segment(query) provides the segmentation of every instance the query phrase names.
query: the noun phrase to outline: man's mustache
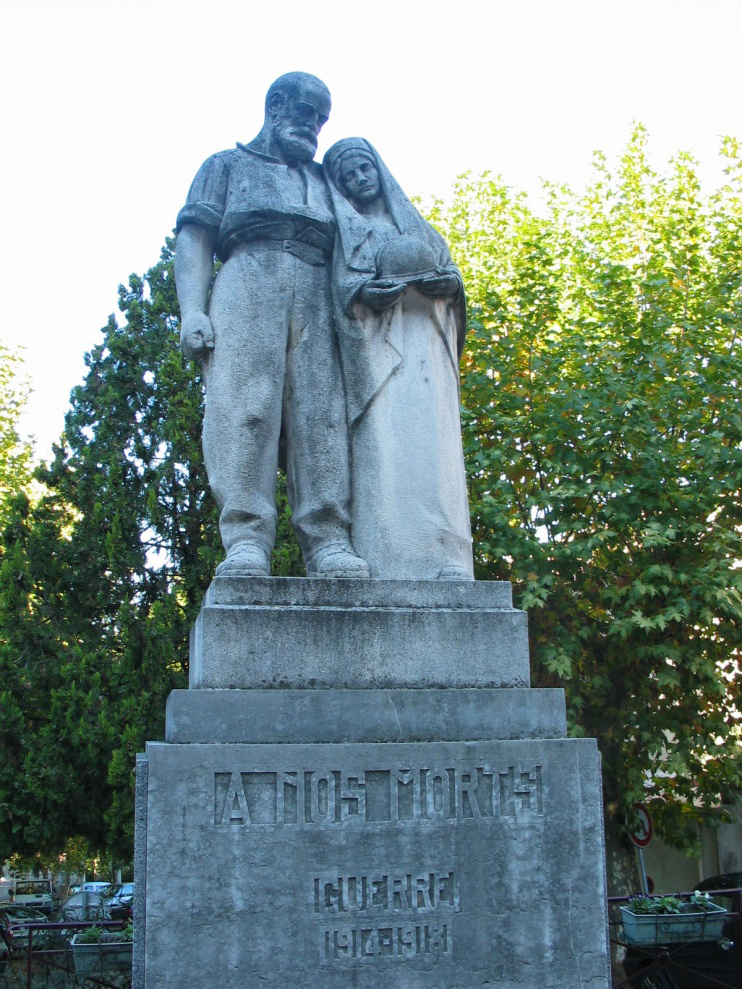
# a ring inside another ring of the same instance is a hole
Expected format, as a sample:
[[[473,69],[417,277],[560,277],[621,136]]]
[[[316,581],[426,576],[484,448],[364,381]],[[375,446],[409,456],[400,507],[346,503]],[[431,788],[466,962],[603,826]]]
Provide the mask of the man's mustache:
[[[311,142],[315,145],[317,144],[317,136],[311,129],[304,127],[299,126],[288,128],[288,134],[293,137],[301,138]]]

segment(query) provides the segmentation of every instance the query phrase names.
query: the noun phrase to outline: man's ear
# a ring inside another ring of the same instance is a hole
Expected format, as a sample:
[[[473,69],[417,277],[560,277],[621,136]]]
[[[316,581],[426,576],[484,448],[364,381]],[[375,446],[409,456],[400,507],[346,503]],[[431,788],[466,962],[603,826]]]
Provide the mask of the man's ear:
[[[278,114],[283,109],[285,102],[285,98],[283,94],[279,92],[275,92],[270,98],[268,105],[269,112],[274,115]]]

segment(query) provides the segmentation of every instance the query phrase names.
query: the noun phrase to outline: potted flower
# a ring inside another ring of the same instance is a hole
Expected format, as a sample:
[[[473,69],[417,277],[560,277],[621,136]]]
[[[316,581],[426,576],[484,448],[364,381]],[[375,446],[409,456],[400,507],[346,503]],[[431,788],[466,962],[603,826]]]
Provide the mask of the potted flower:
[[[130,972],[132,963],[133,928],[130,923],[121,931],[106,930],[98,927],[91,927],[75,934],[71,942],[76,975],[92,975],[107,971]]]
[[[625,940],[635,944],[651,944],[694,941],[711,941],[720,939],[727,911],[713,902],[708,893],[695,892],[686,900],[679,895],[651,896],[636,896],[629,899],[627,906],[620,906]]]

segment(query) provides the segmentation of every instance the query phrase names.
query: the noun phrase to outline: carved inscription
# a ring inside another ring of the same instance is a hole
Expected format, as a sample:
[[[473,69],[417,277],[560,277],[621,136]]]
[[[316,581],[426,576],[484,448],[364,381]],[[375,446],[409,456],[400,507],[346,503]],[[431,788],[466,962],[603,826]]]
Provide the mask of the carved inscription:
[[[352,771],[340,770],[244,771],[239,769],[214,773],[213,823],[219,827],[241,827],[275,825],[330,827],[362,826],[369,823],[390,822],[401,824],[470,822],[490,818],[508,818],[521,822],[538,819],[544,812],[544,785],[540,766],[524,769],[520,767],[492,768],[485,764],[468,768],[429,767],[400,767]]]
[[[376,874],[344,876],[328,875],[316,877],[313,884],[314,913],[342,914],[346,913],[361,914],[372,910],[425,912],[445,908],[459,910],[458,886],[454,871],[444,872],[407,873],[402,875]]]
[[[320,932],[321,943],[320,954],[323,963],[377,959],[401,959],[420,954],[449,954],[452,944],[450,923],[441,914],[452,914],[460,909],[457,877],[453,870],[398,874],[378,873],[348,875],[324,874],[313,879],[313,905],[315,914],[323,918],[326,925]],[[334,919],[328,924],[329,914]]]
[[[341,927],[324,931],[323,963],[358,960],[365,961],[380,959],[402,959],[417,955],[450,954],[452,946],[450,927],[447,923],[405,924],[377,927]]]

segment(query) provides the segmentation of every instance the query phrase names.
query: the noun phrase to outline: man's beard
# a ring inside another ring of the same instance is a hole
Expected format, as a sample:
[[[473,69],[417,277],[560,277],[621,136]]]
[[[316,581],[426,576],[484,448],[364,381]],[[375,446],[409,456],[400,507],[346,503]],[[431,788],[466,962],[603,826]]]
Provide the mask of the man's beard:
[[[299,127],[279,124],[276,129],[276,140],[287,159],[302,161],[311,161],[315,156],[317,148],[317,140],[315,136]]]

